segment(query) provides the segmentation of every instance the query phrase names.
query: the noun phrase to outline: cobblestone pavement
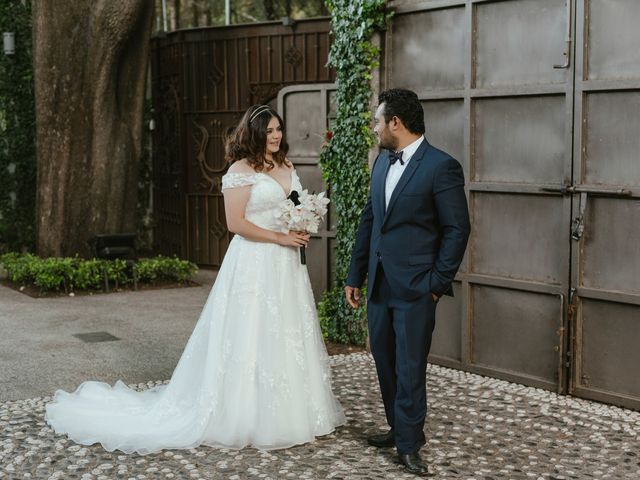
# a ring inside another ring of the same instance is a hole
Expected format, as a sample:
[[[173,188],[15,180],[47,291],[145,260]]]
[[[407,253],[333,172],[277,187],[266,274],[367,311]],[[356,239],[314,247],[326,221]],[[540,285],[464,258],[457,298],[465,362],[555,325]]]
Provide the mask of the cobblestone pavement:
[[[430,365],[428,377],[429,412],[426,430],[428,442],[421,452],[431,467],[432,478],[443,479],[640,479],[640,413],[573,398],[560,396],[549,392],[441,367]],[[207,479],[397,479],[412,478],[396,464],[393,450],[369,447],[363,439],[367,434],[385,425],[372,358],[366,353],[332,356],[334,388],[348,415],[347,425],[313,443],[279,451],[263,452],[252,449],[237,451],[204,447],[186,450],[175,450],[144,456],[105,452],[100,446],[82,447],[62,437],[55,437],[43,421],[43,408],[49,397],[0,403],[0,479],[7,479]],[[136,387],[147,388],[161,382],[150,382]]]

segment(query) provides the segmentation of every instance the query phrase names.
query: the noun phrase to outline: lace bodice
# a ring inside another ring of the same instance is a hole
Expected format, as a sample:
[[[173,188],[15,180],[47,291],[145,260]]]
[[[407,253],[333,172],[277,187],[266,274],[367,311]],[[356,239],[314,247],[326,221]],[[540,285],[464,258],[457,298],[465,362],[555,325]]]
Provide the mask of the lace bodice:
[[[289,192],[285,192],[282,186],[272,177],[265,173],[255,173],[251,174],[239,173],[228,173],[222,177],[222,191],[231,188],[235,188],[252,185],[251,194],[246,207],[245,218],[256,225],[269,230],[286,232],[287,230],[276,217],[281,202],[286,199]],[[297,173],[294,169],[291,174],[291,189],[300,191],[302,187]]]

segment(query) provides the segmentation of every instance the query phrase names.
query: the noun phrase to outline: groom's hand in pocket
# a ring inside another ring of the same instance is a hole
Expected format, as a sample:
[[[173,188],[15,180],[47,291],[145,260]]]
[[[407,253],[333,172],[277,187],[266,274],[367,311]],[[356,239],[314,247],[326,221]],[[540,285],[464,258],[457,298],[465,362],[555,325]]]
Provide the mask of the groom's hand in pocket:
[[[361,292],[359,288],[349,286],[345,286],[345,294],[347,303],[354,309],[359,307],[361,298]]]

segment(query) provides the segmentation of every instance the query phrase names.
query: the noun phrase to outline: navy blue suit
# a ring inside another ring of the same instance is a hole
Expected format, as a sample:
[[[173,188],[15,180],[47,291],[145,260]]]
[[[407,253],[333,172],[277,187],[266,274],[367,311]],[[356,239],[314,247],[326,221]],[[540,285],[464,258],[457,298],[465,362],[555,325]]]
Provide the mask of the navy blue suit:
[[[435,320],[435,305],[431,293],[453,295],[451,284],[462,260],[470,231],[470,224],[464,186],[464,176],[460,164],[448,154],[433,147],[424,139],[405,168],[385,209],[385,183],[389,165],[388,151],[381,153],[375,161],[372,172],[369,198],[362,212],[346,284],[359,289],[368,275],[367,312],[371,350],[375,361],[388,423],[395,433],[396,446],[400,454],[416,452],[424,442],[423,426],[426,415],[426,366]]]

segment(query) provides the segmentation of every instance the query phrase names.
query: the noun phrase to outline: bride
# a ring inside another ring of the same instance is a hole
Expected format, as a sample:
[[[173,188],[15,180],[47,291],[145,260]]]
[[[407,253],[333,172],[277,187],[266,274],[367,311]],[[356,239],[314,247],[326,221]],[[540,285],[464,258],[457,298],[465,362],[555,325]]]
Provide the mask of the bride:
[[[235,233],[203,310],[169,383],[141,392],[131,390],[120,380],[113,386],[100,382],[84,382],[73,394],[58,390],[46,408],[45,419],[57,434],[66,434],[75,442],[87,445],[99,442],[108,451],[118,450],[146,454],[164,449],[187,448],[204,445],[239,449],[248,446],[266,450],[284,448],[312,441],[315,437],[327,434],[346,421],[341,406],[332,393],[328,357],[319,328],[308,272],[300,262],[297,247],[308,245],[309,234],[289,231],[278,223],[276,216],[280,204],[292,190],[302,190],[299,179],[286,155],[288,149],[280,116],[267,105],[249,108],[227,142],[225,155],[231,165],[222,182],[228,228]]]

